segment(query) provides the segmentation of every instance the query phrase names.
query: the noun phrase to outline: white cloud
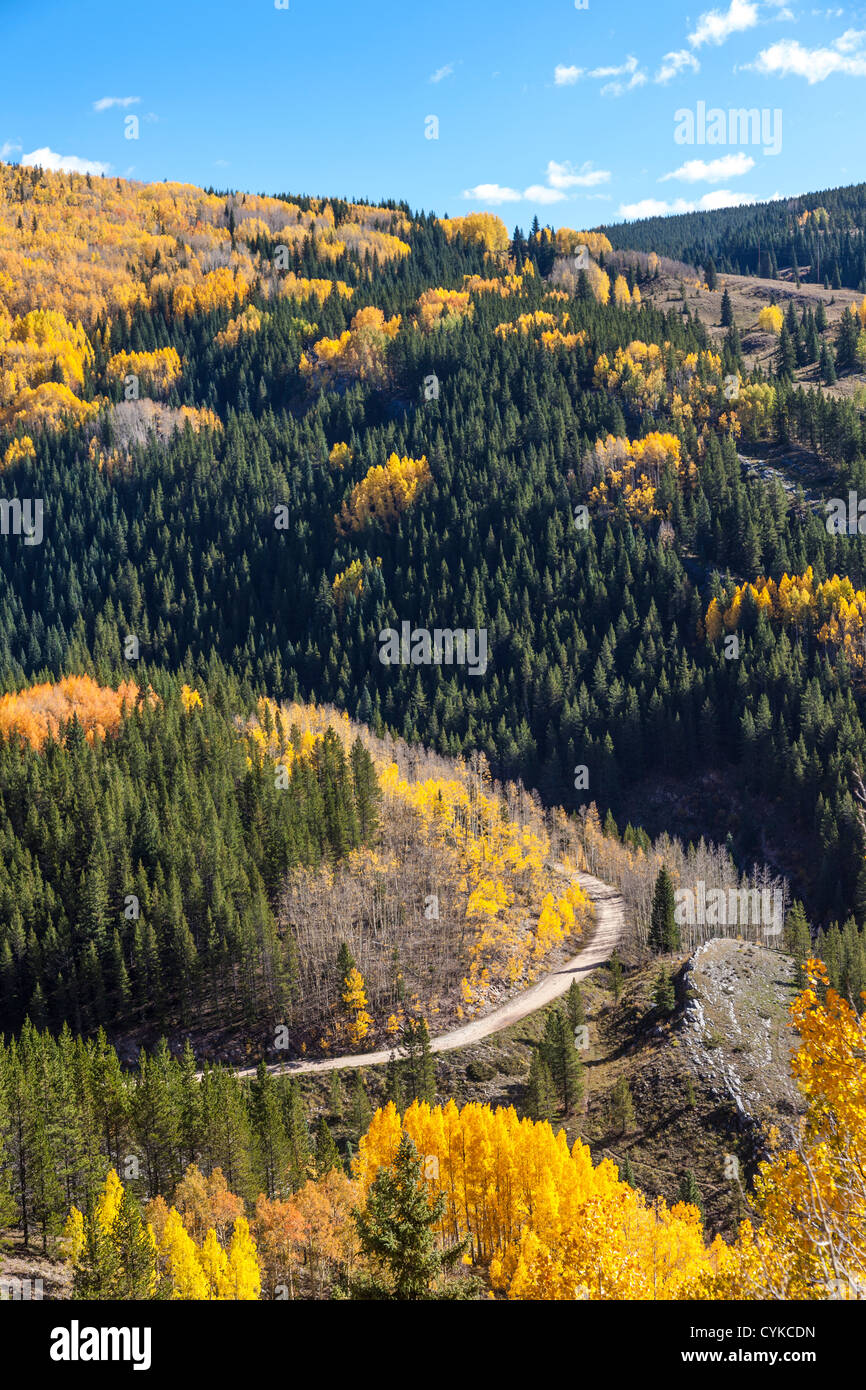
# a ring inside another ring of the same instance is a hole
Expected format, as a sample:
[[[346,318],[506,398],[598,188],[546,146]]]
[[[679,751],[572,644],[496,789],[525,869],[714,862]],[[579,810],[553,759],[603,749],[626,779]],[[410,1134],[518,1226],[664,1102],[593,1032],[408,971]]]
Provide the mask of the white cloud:
[[[73,155],[59,155],[46,146],[21,157],[21,164],[28,167],[40,166],[46,170],[54,172],[60,171],[87,174],[104,175],[110,172],[111,164],[83,159]]]
[[[732,0],[727,11],[711,10],[700,16],[695,31],[688,36],[690,45],[697,47],[708,42],[718,45],[726,41],[732,33],[746,31],[758,24],[758,6],[751,0]]]
[[[574,85],[584,76],[597,80],[611,79],[601,89],[601,94],[618,96],[627,91],[643,86],[648,80],[645,72],[640,69],[638,60],[633,56],[629,56],[623,64],[597,67],[586,72],[581,68],[574,66],[556,65],[554,76],[555,85]],[[628,77],[628,81],[618,80]]]
[[[866,31],[849,29],[835,41],[833,46],[840,52],[845,54],[850,53],[862,48],[864,39],[866,39]]]
[[[626,92],[644,86],[648,79],[644,72],[636,72],[627,83],[618,80],[607,83],[601,88],[601,96],[619,96]]]
[[[707,211],[725,207],[739,206],[755,202],[754,197],[725,190],[716,190],[703,195],[697,202],[679,198],[671,202],[650,198],[631,204],[621,204],[619,210],[619,216],[631,220],[699,211]]]
[[[659,182],[675,179],[687,182],[697,182],[704,181],[712,183],[748,173],[755,165],[755,159],[744,153],[726,155],[710,161],[695,159],[687,161],[677,169],[660,177]]]
[[[0,147],[0,160],[6,160],[9,155],[20,151],[23,147],[18,143],[10,142],[6,141]]]
[[[647,76],[639,67],[638,59],[630,55],[623,64],[616,66],[604,66],[593,69],[588,73],[589,78],[604,79],[610,78],[617,79],[628,77],[630,81],[626,82],[616,80],[607,82],[601,89],[601,95],[607,95],[618,96],[629,90],[645,85],[647,81]]]
[[[586,161],[577,171],[569,161],[559,163],[552,160],[548,163],[546,175],[548,184],[555,189],[566,189],[572,187],[593,187],[610,181],[611,176],[610,170],[593,170],[591,163]]]
[[[495,205],[507,202],[521,201],[522,195],[520,191],[494,183],[484,183],[463,191],[462,197]]]
[[[94,102],[93,107],[94,111],[99,112],[115,107],[126,108],[134,104],[140,103],[141,98],[137,96],[128,96],[124,97],[104,97]]]
[[[435,84],[452,75],[454,71],[454,65],[450,63],[441,67],[430,75],[429,82]]]
[[[653,80],[656,83],[664,85],[686,68],[697,73],[700,69],[699,61],[687,50],[679,50],[667,53],[661,61],[661,65]]]
[[[550,204],[562,201],[566,198],[566,194],[559,189],[537,184],[527,187],[524,191],[523,196],[525,200],[541,204]]]
[[[609,181],[612,175],[606,170],[593,170],[591,162],[586,162],[577,170],[569,161],[559,162],[550,159],[547,166],[545,184],[532,184],[522,191],[495,183],[484,183],[465,190],[462,195],[464,199],[471,199],[495,205],[510,202],[525,201],[541,205],[554,204],[565,200],[568,196],[567,190],[573,188],[590,188]]]
[[[848,30],[829,47],[808,49],[795,40],[781,40],[759,53],[754,62],[745,67],[765,75],[804,77],[810,86],[832,75],[866,76],[866,48],[863,43],[864,31]]]

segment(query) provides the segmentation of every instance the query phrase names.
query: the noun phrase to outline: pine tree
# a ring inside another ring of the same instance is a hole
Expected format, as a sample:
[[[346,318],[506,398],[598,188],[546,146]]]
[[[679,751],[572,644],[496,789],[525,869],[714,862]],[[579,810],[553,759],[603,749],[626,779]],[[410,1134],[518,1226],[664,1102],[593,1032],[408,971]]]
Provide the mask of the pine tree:
[[[614,996],[614,1001],[618,1003],[621,995],[624,975],[623,967],[616,948],[614,948],[609,961],[608,968],[612,991]]]
[[[441,1192],[431,1198],[423,1174],[423,1165],[412,1138],[403,1134],[392,1166],[379,1168],[368,1194],[365,1207],[353,1212],[362,1252],[377,1273],[353,1285],[354,1297],[415,1301],[447,1296],[444,1280],[445,1273],[458,1261],[466,1246],[466,1240],[440,1250],[435,1228],[446,1210],[446,1198]]]
[[[360,1070],[356,1070],[353,1077],[350,1114],[353,1131],[360,1140],[368,1128],[373,1113]]]
[[[406,1107],[406,1099],[402,1073],[402,1065],[395,1052],[391,1052],[386,1069],[385,1096],[386,1102],[392,1102],[398,1112],[402,1114]]]
[[[621,1076],[617,1081],[613,1089],[610,1102],[611,1123],[616,1131],[621,1134],[628,1134],[634,1127],[634,1105],[630,1087],[626,1076]]]
[[[566,995],[566,1007],[569,1024],[572,1032],[579,1026],[585,1023],[585,1012],[582,994],[578,983],[576,979],[571,982]]]
[[[556,1103],[554,1085],[550,1070],[539,1047],[533,1051],[530,1067],[528,1091],[528,1111],[534,1120],[552,1122]]]
[[[342,1171],[343,1166],[339,1151],[323,1114],[319,1119],[316,1130],[316,1171],[319,1178],[323,1177],[329,1172],[334,1169]]]
[[[730,328],[734,322],[732,303],[727,285],[723,292],[721,304],[720,317],[720,325],[725,328]]]
[[[786,915],[783,934],[783,941],[785,948],[794,958],[796,965],[796,976],[798,989],[804,988],[806,983],[805,974],[805,961],[812,952],[812,939],[803,903],[796,899]]]
[[[658,874],[654,888],[649,934],[649,946],[657,953],[672,953],[679,949],[680,941],[679,927],[675,920],[675,896],[673,882],[664,864]]]
[[[402,1032],[402,1047],[405,1059],[402,1069],[402,1079],[410,1101],[421,1100],[431,1104],[435,1103],[436,1083],[435,1061],[431,1051],[429,1033],[426,1022],[422,1019],[409,1019]]]
[[[655,977],[653,997],[656,1009],[665,1016],[673,1012],[676,1004],[675,986],[669,970],[663,964]]]
[[[705,1213],[704,1201],[693,1171],[689,1169],[680,1182],[680,1196],[682,1201],[697,1207],[703,1217]]]
[[[328,1093],[329,1114],[336,1120],[341,1120],[343,1116],[343,1091],[340,1073],[336,1068],[329,1072]]]

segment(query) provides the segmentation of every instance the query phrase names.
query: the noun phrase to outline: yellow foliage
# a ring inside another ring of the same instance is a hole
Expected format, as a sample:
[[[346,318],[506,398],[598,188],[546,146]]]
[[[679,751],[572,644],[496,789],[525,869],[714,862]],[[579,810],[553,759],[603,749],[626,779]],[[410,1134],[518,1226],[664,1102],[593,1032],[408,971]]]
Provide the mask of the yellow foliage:
[[[440,219],[440,223],[449,242],[458,235],[471,242],[481,245],[490,252],[501,252],[507,250],[509,243],[508,231],[503,221],[495,214],[484,212],[478,212],[451,219]]]
[[[780,581],[759,577],[754,581],[737,586],[730,604],[723,614],[724,628],[731,633],[739,627],[743,601],[748,596],[757,609],[782,626],[808,630],[815,635],[817,641],[835,653],[843,652],[854,671],[866,671],[866,590],[856,590],[848,576],[834,575],[817,583],[811,566],[800,576],[783,575]],[[711,602],[705,621],[708,639],[712,630],[718,632],[716,613]]]
[[[344,442],[339,442],[334,444],[329,453],[329,462],[333,468],[342,469],[346,464],[351,462],[353,457],[352,451],[349,445]]]
[[[287,272],[281,282],[280,293],[285,297],[304,299],[315,297],[324,301],[335,290],[341,298],[350,299],[354,293],[354,287],[348,285],[342,280],[333,281],[325,278],[309,278],[299,277],[292,272]]]
[[[181,693],[181,698],[184,710],[188,713],[195,708],[202,708],[202,700],[199,692],[188,685],[184,683]]]
[[[364,565],[360,560],[354,559],[346,569],[337,574],[332,585],[332,593],[337,610],[342,616],[347,599],[350,595],[358,597],[363,589]]]
[[[655,494],[664,468],[673,467],[682,483],[692,485],[696,480],[696,470],[693,464],[686,464],[681,456],[680,442],[677,436],[669,433],[652,432],[643,439],[630,441],[609,435],[605,440],[598,440],[588,457],[594,473],[603,479],[590,490],[589,500],[592,505],[603,508],[612,507],[618,499],[623,501],[629,514],[640,520],[648,520],[661,514],[655,504]]]
[[[549,1124],[517,1119],[516,1111],[473,1103],[458,1109],[453,1100],[442,1108],[414,1102],[401,1119],[392,1102],[377,1112],[360,1144],[355,1166],[361,1190],[367,1192],[379,1168],[392,1163],[403,1132],[411,1137],[420,1153],[439,1162],[435,1187],[447,1200],[439,1228],[443,1241],[468,1237],[472,1263],[487,1265],[492,1286],[512,1299],[658,1299],[679,1297],[689,1282],[712,1267],[697,1209],[680,1203],[669,1210],[661,1199],[652,1202],[620,1180],[615,1164],[608,1159],[593,1167],[589,1149],[578,1141],[570,1150],[563,1130],[555,1134]]]
[[[618,274],[614,286],[614,297],[615,303],[619,306],[628,306],[631,302],[631,294],[625,277],[620,274]]]
[[[302,374],[327,381],[333,377],[345,377],[366,380],[379,385],[384,384],[387,378],[385,351],[388,342],[396,336],[402,321],[399,314],[386,321],[382,310],[374,306],[367,306],[355,314],[348,329],[336,339],[324,338],[314,344],[311,358],[306,352],[302,354],[299,365]]]
[[[429,331],[444,321],[462,318],[471,315],[470,293],[469,289],[462,291],[431,288],[422,293],[417,301],[419,311],[418,316],[419,324],[424,330]]]
[[[101,737],[116,731],[119,726],[124,701],[130,709],[136,704],[140,694],[138,686],[132,682],[124,682],[116,689],[101,687],[90,676],[70,676],[55,684],[48,683],[32,686],[16,693],[8,693],[0,697],[0,734],[18,733],[39,749],[49,735],[56,737],[61,725],[76,716],[90,742],[97,734]],[[151,694],[152,703],[157,698]]]
[[[369,1031],[373,1019],[367,1011],[366,987],[362,976],[356,967],[352,967],[347,976],[342,995],[342,1002],[348,1014],[347,1033],[349,1043],[353,1046],[359,1045]]]
[[[778,335],[781,330],[783,322],[783,314],[778,305],[773,304],[764,307],[760,312],[758,316],[758,325],[763,330]]]
[[[110,357],[107,366],[107,374],[111,380],[121,383],[128,374],[140,377],[147,390],[156,395],[165,395],[181,376],[182,368],[180,357],[172,346],[149,352],[122,352]]]
[[[609,240],[604,234],[591,232],[578,231],[565,227],[560,227],[556,233],[556,250],[559,255],[574,255],[580,246],[586,246],[589,256],[596,257],[601,253],[612,252],[612,246]]]
[[[26,435],[12,440],[5,451],[3,459],[3,467],[8,468],[25,459],[35,459],[35,445],[31,437]]]
[[[356,484],[335,519],[339,531],[344,534],[362,529],[374,520],[389,528],[432,481],[432,475],[425,455],[420,459],[400,458],[393,452],[385,465],[377,465],[370,468],[362,481]]]
[[[262,313],[255,305],[247,305],[241,314],[229,320],[226,328],[215,336],[215,343],[222,347],[235,347],[242,335],[258,332],[265,321],[269,320],[269,315]]]

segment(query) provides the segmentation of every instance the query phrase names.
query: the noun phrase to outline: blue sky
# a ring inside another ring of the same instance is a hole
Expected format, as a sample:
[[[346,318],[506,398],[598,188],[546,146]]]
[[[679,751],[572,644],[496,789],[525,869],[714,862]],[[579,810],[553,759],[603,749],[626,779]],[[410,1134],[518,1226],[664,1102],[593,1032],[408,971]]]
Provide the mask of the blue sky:
[[[400,198],[441,215],[486,208],[525,228],[536,214],[542,222],[580,227],[637,215],[783,196],[866,179],[866,5],[804,5],[795,0],[719,0],[719,4],[592,0],[581,10],[570,0],[290,0],[283,10],[271,0],[152,0],[130,6],[99,0],[73,5],[57,0],[0,0],[0,32],[7,57],[0,93],[0,150],[4,159],[61,167],[92,167],[142,180],[171,180],[257,191]],[[765,137],[754,143],[726,119],[732,107],[765,111]],[[677,112],[697,113],[701,102],[707,114],[705,143],[677,143],[687,125]]]

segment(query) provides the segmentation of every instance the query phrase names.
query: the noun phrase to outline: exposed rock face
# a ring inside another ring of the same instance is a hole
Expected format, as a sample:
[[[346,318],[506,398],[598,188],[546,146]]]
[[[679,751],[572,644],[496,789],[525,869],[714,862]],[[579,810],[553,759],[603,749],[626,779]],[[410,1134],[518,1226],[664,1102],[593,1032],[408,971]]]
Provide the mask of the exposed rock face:
[[[790,1023],[788,1008],[797,991],[793,958],[757,944],[716,937],[700,946],[686,966],[687,1003],[682,1030],[683,1044],[694,1071],[712,1090],[730,1099],[736,1107],[741,1129],[763,1122],[778,1123],[784,1131],[791,1116],[803,1107],[790,1071],[790,1056],[798,1041]]]

